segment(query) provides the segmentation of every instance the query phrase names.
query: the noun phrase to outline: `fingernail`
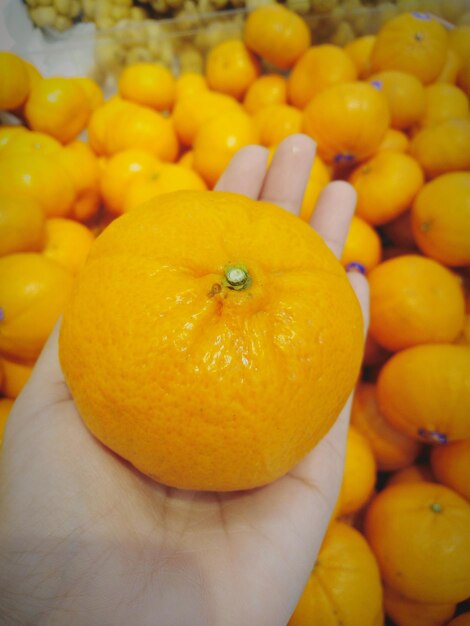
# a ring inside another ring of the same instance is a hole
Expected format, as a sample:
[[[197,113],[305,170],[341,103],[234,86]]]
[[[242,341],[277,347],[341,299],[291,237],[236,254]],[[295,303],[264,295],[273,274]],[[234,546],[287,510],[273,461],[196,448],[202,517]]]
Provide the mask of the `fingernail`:
[[[364,265],[358,262],[350,262],[345,268],[347,272],[357,272],[363,275],[367,274],[366,273],[366,269]]]

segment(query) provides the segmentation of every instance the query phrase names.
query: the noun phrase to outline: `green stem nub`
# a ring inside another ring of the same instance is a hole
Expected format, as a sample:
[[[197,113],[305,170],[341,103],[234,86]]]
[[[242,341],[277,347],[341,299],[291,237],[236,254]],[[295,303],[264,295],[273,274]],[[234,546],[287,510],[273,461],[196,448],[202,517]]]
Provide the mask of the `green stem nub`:
[[[249,287],[252,281],[247,269],[245,265],[239,264],[237,265],[229,265],[224,268],[225,279],[225,283],[227,287],[233,290],[241,290],[245,289]]]
[[[433,502],[430,506],[431,510],[435,513],[440,513],[442,512],[442,508],[441,504],[437,502]]]

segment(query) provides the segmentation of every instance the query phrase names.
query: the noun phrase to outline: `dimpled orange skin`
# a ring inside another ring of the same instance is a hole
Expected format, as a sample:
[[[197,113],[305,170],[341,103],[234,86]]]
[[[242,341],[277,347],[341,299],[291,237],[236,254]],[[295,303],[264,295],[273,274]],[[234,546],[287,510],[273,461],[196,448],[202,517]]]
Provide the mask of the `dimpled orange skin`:
[[[218,491],[245,489],[263,485],[285,474],[313,447],[332,425],[356,381],[362,353],[363,332],[360,308],[343,269],[314,231],[300,220],[270,203],[256,202],[237,194],[185,191],[164,195],[114,221],[95,242],[63,318],[59,349],[62,368],[83,420],[98,439],[156,481],[178,488]],[[224,267],[243,263],[253,282],[245,289],[235,291],[224,284]]]

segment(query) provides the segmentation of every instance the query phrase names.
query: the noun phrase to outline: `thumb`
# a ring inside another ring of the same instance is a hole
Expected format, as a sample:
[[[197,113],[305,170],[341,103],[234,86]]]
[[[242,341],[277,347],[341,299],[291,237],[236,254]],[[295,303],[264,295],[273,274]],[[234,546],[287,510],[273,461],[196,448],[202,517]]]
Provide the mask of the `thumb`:
[[[61,319],[59,319],[52,331],[34,367],[30,378],[19,396],[18,400],[27,398],[34,402],[34,410],[39,411],[54,404],[71,399],[71,395],[65,382],[64,376],[60,364],[58,354],[58,341],[60,329]]]

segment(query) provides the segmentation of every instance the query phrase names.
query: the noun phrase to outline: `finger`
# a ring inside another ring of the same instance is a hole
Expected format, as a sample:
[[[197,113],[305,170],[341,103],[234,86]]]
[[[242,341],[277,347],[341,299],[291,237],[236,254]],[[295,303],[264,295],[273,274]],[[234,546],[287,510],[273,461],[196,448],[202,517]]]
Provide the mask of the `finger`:
[[[282,141],[277,148],[265,179],[260,198],[261,200],[274,203],[284,208],[295,215],[299,214],[305,190],[310,174],[316,151],[316,144],[309,136],[301,134],[295,134]]]
[[[364,323],[364,337],[366,336],[368,331],[370,314],[369,305],[369,286],[366,278],[361,271],[351,270],[347,274],[350,283],[355,293],[361,307]]]
[[[316,205],[315,210],[310,221],[311,226],[315,229],[335,255],[339,259],[342,253],[352,218],[354,214],[356,203],[356,194],[355,190],[349,183],[342,181],[334,181],[326,186],[322,191]]]
[[[35,399],[36,409],[44,408],[45,403],[49,404],[70,399],[70,393],[66,385],[63,373],[59,362],[58,349],[58,341],[60,329],[60,319],[56,324],[43,349],[36,363],[31,376],[25,388],[28,392],[28,396]]]
[[[214,191],[230,192],[239,193],[254,199],[258,199],[265,179],[268,157],[269,153],[267,149],[261,146],[250,145],[240,149],[232,158],[229,164],[214,187]]]

